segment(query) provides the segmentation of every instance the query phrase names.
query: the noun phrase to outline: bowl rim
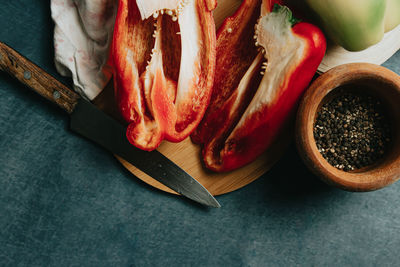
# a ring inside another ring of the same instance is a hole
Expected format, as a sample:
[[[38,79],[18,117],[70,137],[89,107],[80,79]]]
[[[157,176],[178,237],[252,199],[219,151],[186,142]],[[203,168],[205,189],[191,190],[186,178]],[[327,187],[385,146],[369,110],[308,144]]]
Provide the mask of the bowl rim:
[[[367,79],[373,79],[391,86],[398,92],[400,105],[400,76],[388,69],[378,65],[367,63],[350,63],[335,67],[320,76],[313,82],[304,95],[300,104],[297,115],[296,124],[296,145],[302,159],[312,172],[328,184],[350,191],[370,191],[379,189],[393,183],[400,178],[400,152],[392,152],[396,155],[370,169],[360,172],[347,172],[340,170],[329,164],[318,150],[314,139],[313,132],[314,122],[319,106],[326,96],[340,86],[353,83]],[[400,122],[400,117],[395,120]]]

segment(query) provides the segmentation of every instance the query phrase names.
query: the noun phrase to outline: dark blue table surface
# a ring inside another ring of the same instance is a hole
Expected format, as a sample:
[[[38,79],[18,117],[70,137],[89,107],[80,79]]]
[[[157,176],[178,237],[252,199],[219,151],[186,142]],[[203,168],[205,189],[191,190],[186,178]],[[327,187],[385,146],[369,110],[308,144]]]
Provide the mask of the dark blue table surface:
[[[400,183],[370,193],[351,193],[328,187],[311,174],[303,165],[293,146],[270,172],[246,187],[218,198],[223,207],[219,209],[206,209],[175,196],[155,190],[134,177],[122,167],[112,155],[68,130],[68,118],[64,113],[4,74],[0,75],[0,266],[181,266],[196,265],[205,266],[328,265],[391,266],[400,264]],[[48,0],[2,0],[0,4],[0,40],[8,44],[65,83],[70,84],[69,80],[58,76],[53,63],[52,24]],[[400,52],[383,64],[400,74]]]

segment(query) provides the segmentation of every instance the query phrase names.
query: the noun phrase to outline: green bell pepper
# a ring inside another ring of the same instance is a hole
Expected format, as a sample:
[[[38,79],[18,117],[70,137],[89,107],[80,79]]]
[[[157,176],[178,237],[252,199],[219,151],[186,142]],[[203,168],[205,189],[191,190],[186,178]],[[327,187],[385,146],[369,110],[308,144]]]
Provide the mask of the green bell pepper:
[[[383,38],[384,33],[392,29],[400,24],[400,0],[310,0],[306,0],[308,5],[320,21],[321,25],[328,36],[339,45],[350,51],[359,51],[377,43]]]
[[[387,3],[385,17],[385,32],[389,31],[393,29],[398,25],[400,24],[400,0],[388,0],[386,1]]]

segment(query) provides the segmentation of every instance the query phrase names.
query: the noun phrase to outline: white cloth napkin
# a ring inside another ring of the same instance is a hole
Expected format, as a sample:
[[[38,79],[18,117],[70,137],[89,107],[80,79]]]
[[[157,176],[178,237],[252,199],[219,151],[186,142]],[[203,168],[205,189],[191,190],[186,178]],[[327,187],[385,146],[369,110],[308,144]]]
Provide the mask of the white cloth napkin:
[[[79,93],[90,100],[94,99],[103,89],[110,79],[112,74],[110,66],[107,63],[109,56],[109,51],[117,7],[117,0],[51,0],[51,9],[52,17],[55,23],[54,35],[55,61],[56,67],[60,74],[72,77],[75,89]]]

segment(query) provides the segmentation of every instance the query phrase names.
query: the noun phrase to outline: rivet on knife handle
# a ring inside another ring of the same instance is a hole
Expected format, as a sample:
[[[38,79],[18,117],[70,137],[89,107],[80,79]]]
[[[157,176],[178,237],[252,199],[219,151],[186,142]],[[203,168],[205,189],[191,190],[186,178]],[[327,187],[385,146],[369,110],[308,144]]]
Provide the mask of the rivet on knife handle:
[[[61,107],[70,114],[71,114],[79,98],[79,95],[69,89],[50,75],[45,72],[35,64],[31,62],[4,43],[0,42],[0,70],[2,70],[17,78],[21,82],[29,87],[42,96]]]

